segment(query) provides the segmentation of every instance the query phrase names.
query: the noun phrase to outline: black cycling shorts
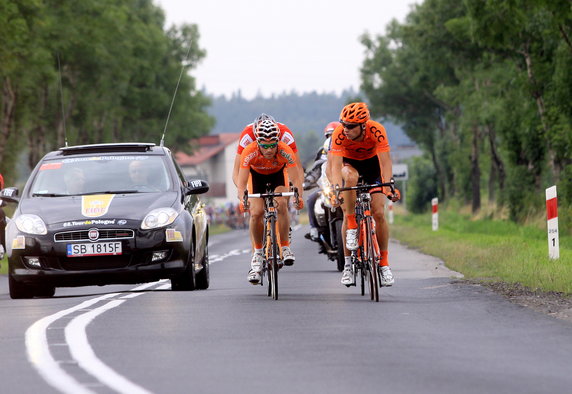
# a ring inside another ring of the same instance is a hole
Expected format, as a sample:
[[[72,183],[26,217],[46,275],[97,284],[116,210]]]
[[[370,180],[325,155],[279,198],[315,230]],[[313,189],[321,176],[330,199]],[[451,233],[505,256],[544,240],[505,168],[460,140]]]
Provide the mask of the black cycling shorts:
[[[273,191],[279,186],[286,186],[286,177],[285,172],[283,167],[282,169],[274,173],[270,174],[261,174],[251,169],[250,168],[252,190],[249,192],[254,193],[264,193],[268,190]]]
[[[352,159],[343,157],[343,161],[344,165],[349,165],[357,170],[358,173],[365,183],[368,184],[381,183],[382,179],[379,160],[377,154],[369,159],[361,160]]]

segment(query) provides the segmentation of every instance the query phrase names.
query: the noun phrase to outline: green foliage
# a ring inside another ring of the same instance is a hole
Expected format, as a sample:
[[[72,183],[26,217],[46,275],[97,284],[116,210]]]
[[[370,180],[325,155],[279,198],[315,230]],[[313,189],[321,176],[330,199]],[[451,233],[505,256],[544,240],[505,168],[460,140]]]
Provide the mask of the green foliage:
[[[415,213],[419,213],[426,212],[431,206],[431,199],[437,196],[437,187],[435,170],[430,161],[423,157],[416,157],[409,160],[408,164],[410,177],[407,200],[409,210]]]
[[[445,209],[439,209],[439,231],[431,231],[431,216],[427,213],[423,215],[395,215],[395,222],[390,229],[392,237],[420,250],[443,259],[448,268],[463,273],[466,278],[487,281],[501,281],[521,284],[532,289],[540,289],[544,291],[556,291],[572,295],[572,236],[560,235],[560,259],[551,261],[548,257],[548,246],[546,229],[525,226],[506,221],[480,220],[471,220],[466,216],[460,215]]]
[[[538,210],[537,200],[542,199],[545,187],[555,183],[564,190],[569,188],[568,173],[572,163],[572,9],[567,0],[463,0],[426,0],[411,11],[404,23],[393,22],[384,36],[362,36],[362,42],[366,49],[366,58],[361,69],[362,87],[374,111],[403,124],[406,132],[426,153],[426,162],[431,163],[438,187],[438,195],[442,201],[454,198],[479,209],[482,190],[488,189],[489,200],[496,199],[497,207],[506,204],[513,220],[522,221]],[[565,211],[572,206],[572,201],[567,190],[562,202]]]
[[[69,145],[100,142],[149,141],[158,143],[164,128],[176,85],[183,65],[184,71],[172,111],[166,137],[166,146],[182,147],[191,138],[206,134],[212,127],[215,121],[205,112],[210,100],[197,90],[194,78],[189,73],[206,54],[198,45],[199,33],[196,25],[184,25],[164,31],[164,13],[150,0],[83,0],[78,2],[42,1],[29,0],[21,1],[7,0],[0,5],[0,37],[3,44],[0,50],[0,74],[3,91],[14,93],[2,95],[0,146],[5,147],[13,135],[18,135],[18,141],[27,141],[30,167],[34,165],[45,152],[63,145],[66,133]],[[13,171],[13,159],[0,147],[0,169]],[[10,151],[17,151],[21,146],[10,144]]]

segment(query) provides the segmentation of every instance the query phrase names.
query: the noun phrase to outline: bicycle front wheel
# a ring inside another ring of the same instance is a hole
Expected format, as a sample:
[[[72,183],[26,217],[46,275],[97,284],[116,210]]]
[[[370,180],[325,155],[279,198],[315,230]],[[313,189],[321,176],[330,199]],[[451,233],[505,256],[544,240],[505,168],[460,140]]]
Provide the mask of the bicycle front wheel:
[[[278,272],[279,268],[278,265],[280,257],[278,250],[277,236],[276,231],[276,217],[270,217],[270,247],[271,255],[269,259],[270,263],[269,270],[269,290],[274,300],[278,300]]]
[[[368,217],[366,223],[367,245],[368,252],[367,253],[367,266],[369,286],[371,300],[374,300],[375,302],[379,302],[379,291],[377,269],[378,259],[378,255],[374,243],[375,242],[374,237],[376,236],[373,225],[372,220],[373,222],[373,217]]]

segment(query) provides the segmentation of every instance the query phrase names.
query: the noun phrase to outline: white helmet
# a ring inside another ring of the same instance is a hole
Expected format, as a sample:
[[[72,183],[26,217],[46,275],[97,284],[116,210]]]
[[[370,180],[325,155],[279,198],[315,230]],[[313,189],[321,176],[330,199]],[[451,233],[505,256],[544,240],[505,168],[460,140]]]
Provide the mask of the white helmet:
[[[257,117],[253,123],[253,129],[254,135],[257,141],[268,140],[275,141],[279,140],[280,131],[279,127],[277,123],[272,116],[263,113],[258,117]]]

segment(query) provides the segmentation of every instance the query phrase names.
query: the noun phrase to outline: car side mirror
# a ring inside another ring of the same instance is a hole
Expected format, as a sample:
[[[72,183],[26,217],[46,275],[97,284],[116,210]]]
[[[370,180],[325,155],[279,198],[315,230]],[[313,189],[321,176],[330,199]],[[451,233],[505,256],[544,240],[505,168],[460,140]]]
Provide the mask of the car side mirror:
[[[202,194],[208,192],[209,188],[209,185],[207,181],[201,180],[189,180],[185,192],[186,195],[195,194]]]
[[[7,187],[9,188],[2,189],[0,192],[0,199],[6,202],[18,203],[19,202],[19,198],[18,197],[19,191],[17,187]]]

